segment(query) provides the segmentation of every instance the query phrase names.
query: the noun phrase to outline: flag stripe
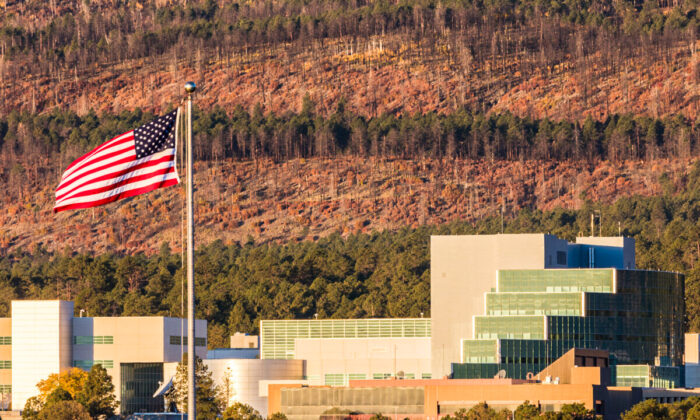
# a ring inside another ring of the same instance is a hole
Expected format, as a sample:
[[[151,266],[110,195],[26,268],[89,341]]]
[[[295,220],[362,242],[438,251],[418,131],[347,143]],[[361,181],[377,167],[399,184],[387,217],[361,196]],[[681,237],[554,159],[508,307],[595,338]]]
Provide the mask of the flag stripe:
[[[173,112],[160,117],[142,126],[111,139],[71,163],[63,174],[55,192],[56,198],[54,212],[98,206],[147,192],[159,188],[170,186],[179,183],[175,162],[175,140],[173,135],[179,116],[179,110],[177,115]]]
[[[113,161],[108,164],[93,168],[83,175],[90,177],[76,178],[67,183],[66,186],[56,191],[56,198],[59,200],[76,190],[83,187],[87,184],[102,181],[109,178],[118,177],[126,173],[131,170],[135,170],[139,169],[149,162],[156,160],[159,162],[164,160],[173,160],[168,156],[175,153],[173,149],[165,149],[167,150],[151,156],[137,160],[135,154],[132,154]],[[85,182],[78,185],[72,186],[74,180],[81,180]],[[66,188],[73,186],[70,190]]]
[[[94,176],[98,176],[105,173],[108,169],[113,168],[115,171],[125,167],[130,163],[135,161],[136,154],[132,150],[113,158],[105,163],[101,162],[95,165],[91,165],[90,168],[81,173],[79,177],[74,177],[62,183],[59,189],[56,190],[57,198],[65,194],[67,189],[69,189],[76,182],[85,181],[90,182]]]
[[[131,136],[133,136],[133,130],[116,137],[97,147],[85,155],[77,159],[70,164],[65,171],[63,176],[70,175],[75,167],[82,162],[89,159],[93,157],[98,153],[108,148],[112,147],[117,146],[128,141]]]
[[[106,191],[125,184],[161,174],[174,171],[174,164],[166,157],[165,161],[157,162],[146,162],[140,169],[132,171],[128,171],[121,175],[116,177],[110,177],[100,182],[88,184],[86,188],[82,188],[73,192],[63,198],[57,199],[57,204],[61,205],[71,200],[78,198],[87,196]]]
[[[84,176],[90,172],[90,170],[101,164],[104,165],[109,164],[121,158],[128,156],[135,156],[133,141],[132,144],[128,144],[124,146],[116,147],[108,149],[97,155],[92,159],[76,169],[72,174],[64,175],[60,185],[63,187],[76,178]]]
[[[149,185],[134,189],[128,190],[125,189],[110,196],[92,201],[83,201],[73,204],[66,205],[54,208],[54,212],[73,209],[80,209],[98,206],[110,203],[121,199],[130,197],[151,191],[156,189],[174,185],[179,183],[177,176],[172,176]]]

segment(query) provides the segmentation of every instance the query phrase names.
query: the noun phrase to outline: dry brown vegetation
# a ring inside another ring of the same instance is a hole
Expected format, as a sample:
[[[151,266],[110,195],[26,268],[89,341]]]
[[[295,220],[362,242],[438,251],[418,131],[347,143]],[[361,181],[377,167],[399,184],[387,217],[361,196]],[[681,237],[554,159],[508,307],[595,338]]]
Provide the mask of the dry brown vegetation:
[[[258,243],[270,241],[309,240],[335,233],[346,235],[462,220],[475,221],[504,211],[506,218],[521,209],[549,210],[558,208],[577,209],[587,200],[610,204],[620,197],[637,194],[647,196],[681,186],[691,162],[671,161],[585,164],[573,162],[560,163],[487,161],[391,160],[330,159],[293,160],[278,165],[268,161],[228,162],[196,166],[196,204],[197,242],[202,245],[215,240],[246,242],[251,237]],[[0,248],[5,251],[40,244],[48,250],[61,250],[65,247],[86,252],[156,252],[163,241],[169,241],[176,250],[181,242],[182,189],[174,187],[95,209],[52,214],[53,186],[37,182],[31,191],[24,191],[21,199],[5,200],[0,206]]]

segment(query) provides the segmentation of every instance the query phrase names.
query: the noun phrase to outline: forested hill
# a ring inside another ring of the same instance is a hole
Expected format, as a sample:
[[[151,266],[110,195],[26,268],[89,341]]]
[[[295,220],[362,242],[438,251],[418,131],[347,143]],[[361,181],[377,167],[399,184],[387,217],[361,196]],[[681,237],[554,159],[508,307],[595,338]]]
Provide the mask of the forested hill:
[[[266,112],[301,111],[303,98],[309,96],[327,116],[343,101],[351,112],[366,116],[409,114],[436,111],[447,114],[463,107],[482,113],[510,111],[516,115],[582,121],[587,115],[602,122],[608,115],[632,113],[656,118],[678,113],[694,121],[698,114],[700,64],[697,53],[698,3],[688,0],[584,0],[491,2],[464,0],[272,0],[263,2],[199,0],[181,1],[151,0],[103,1],[61,0],[2,0],[0,18],[0,113],[21,109],[36,112],[70,108],[82,115],[90,110],[116,112],[137,107],[157,112],[181,99],[183,80],[192,79],[201,87],[198,101],[206,110],[220,104],[229,114],[237,104],[251,112],[257,104]]]
[[[352,234],[345,238],[335,234],[318,240],[283,244],[257,244],[252,239],[247,243],[226,245],[220,240],[199,248],[196,259],[197,293],[197,316],[209,320],[210,347],[226,347],[228,334],[238,331],[256,332],[259,319],[311,318],[317,312],[320,318],[363,317],[404,317],[429,316],[429,234],[454,234],[495,233],[501,230],[501,217],[491,216],[475,223],[459,222],[367,234]],[[18,298],[73,299],[77,308],[86,309],[90,315],[181,315],[182,271],[179,253],[172,253],[166,243],[154,256],[105,254],[95,256],[66,250],[51,253],[39,246],[31,251],[16,250],[0,259],[0,316],[8,316],[9,300]],[[504,220],[504,232],[549,232],[571,240],[580,232],[587,232],[591,210],[601,209],[603,235],[625,234],[637,240],[637,268],[683,271],[686,275],[686,300],[689,331],[700,331],[700,228],[697,221],[700,216],[700,165],[696,164],[675,191],[671,185],[657,196],[620,198],[613,205],[601,206],[584,205],[581,210],[522,211]]]

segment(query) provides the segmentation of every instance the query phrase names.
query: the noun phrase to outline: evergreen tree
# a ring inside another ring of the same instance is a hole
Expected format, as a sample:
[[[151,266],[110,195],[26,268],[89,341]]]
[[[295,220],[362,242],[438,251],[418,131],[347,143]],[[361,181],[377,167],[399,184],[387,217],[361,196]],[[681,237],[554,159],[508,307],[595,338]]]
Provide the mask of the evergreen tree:
[[[232,405],[226,409],[223,415],[223,420],[261,420],[263,419],[259,412],[249,405],[239,402],[237,402]],[[274,414],[279,415],[279,412]]]
[[[224,403],[221,397],[219,388],[214,383],[211,372],[199,357],[195,357],[196,399],[197,419],[212,419],[221,415]],[[167,398],[175,403],[179,411],[187,413],[188,405],[187,359],[185,354],[182,361],[178,364],[175,377],[171,388],[167,394]]]
[[[514,413],[514,420],[528,420],[537,418],[540,414],[540,411],[537,406],[533,405],[528,400],[519,405],[516,409]]]
[[[107,373],[106,369],[99,364],[97,364],[92,367],[82,388],[75,397],[76,401],[84,406],[93,418],[103,415],[109,417],[113,415],[118,404],[114,392],[114,387],[111,376]]]

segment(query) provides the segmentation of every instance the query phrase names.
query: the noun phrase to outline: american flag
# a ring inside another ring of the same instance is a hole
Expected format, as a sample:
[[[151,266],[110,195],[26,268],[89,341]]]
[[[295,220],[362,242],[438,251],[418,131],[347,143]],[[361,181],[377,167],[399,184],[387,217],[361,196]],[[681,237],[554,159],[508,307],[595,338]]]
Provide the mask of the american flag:
[[[177,110],[160,117],[142,126],[109,140],[71,163],[64,173],[55,193],[56,199],[54,212],[66,210],[94,207],[161,188],[177,184],[179,180],[175,165],[175,130]]]

